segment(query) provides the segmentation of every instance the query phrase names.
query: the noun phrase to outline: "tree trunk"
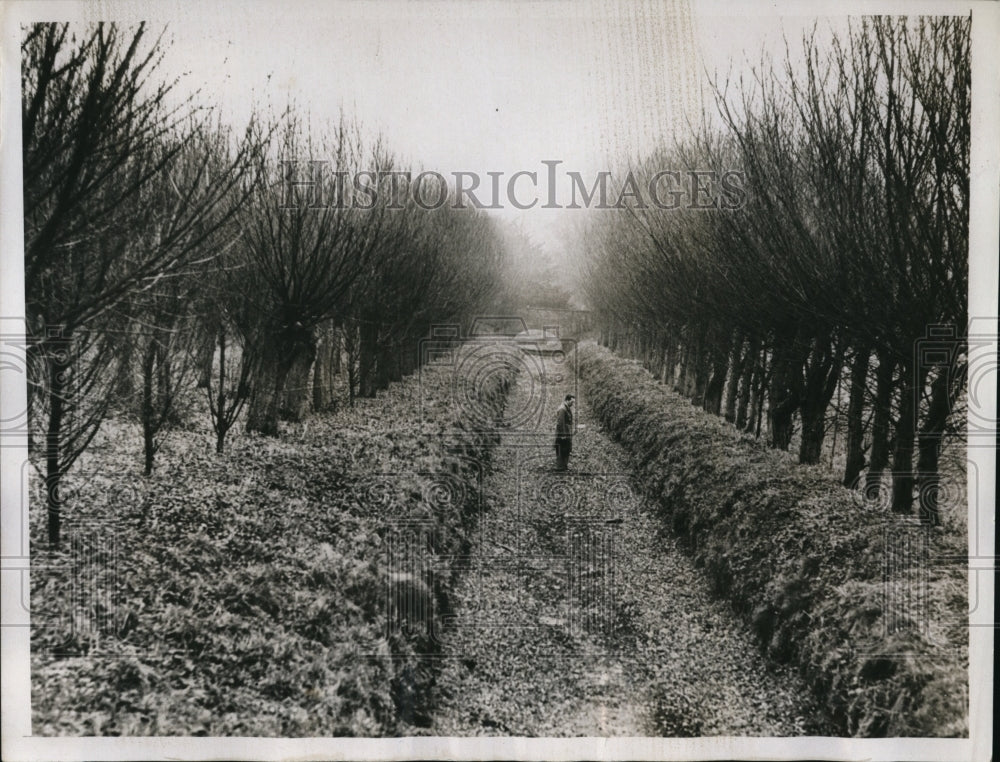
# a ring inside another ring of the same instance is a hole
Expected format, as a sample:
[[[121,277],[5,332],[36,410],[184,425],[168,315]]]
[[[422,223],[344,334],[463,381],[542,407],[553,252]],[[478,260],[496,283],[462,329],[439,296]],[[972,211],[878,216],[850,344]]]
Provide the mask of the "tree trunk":
[[[376,376],[375,378],[378,326],[372,321],[362,321],[360,328],[360,340],[358,362],[359,367],[358,380],[358,396],[365,398],[374,397],[376,392]]]
[[[873,418],[871,454],[865,481],[865,495],[872,499],[876,498],[880,491],[883,473],[889,462],[889,432],[891,420],[891,409],[895,364],[890,351],[881,348],[877,354],[879,364],[876,373],[876,387]]]
[[[403,377],[409,376],[415,372],[417,363],[416,356],[417,348],[419,345],[415,335],[411,334],[400,348],[399,360],[400,372]]]
[[[247,416],[247,431],[260,433],[269,436],[278,436],[279,403],[283,394],[290,365],[283,361],[272,363],[268,363],[266,371],[262,369],[254,386],[253,394],[249,404]]]
[[[228,431],[229,423],[226,413],[226,395],[225,391],[226,373],[226,332],[224,326],[220,326],[218,335],[219,355],[219,383],[217,401],[216,437],[216,453],[223,454],[225,438]]]
[[[311,388],[309,383],[310,373],[317,356],[316,344],[312,336],[301,338],[302,345],[298,346],[289,369],[283,398],[280,413],[286,420],[300,422],[304,420],[308,412]]]
[[[394,355],[392,342],[387,338],[378,344],[376,352],[375,371],[375,390],[383,390],[387,388],[390,382],[393,373],[392,368],[394,361]]]
[[[353,408],[357,392],[358,382],[357,374],[358,364],[358,329],[353,323],[349,326],[344,326],[341,331],[347,368],[349,405]]]
[[[792,438],[794,414],[798,406],[798,396],[795,390],[795,381],[792,374],[801,370],[792,366],[791,348],[785,340],[779,338],[775,345],[770,386],[768,392],[768,417],[770,432],[770,446],[775,449],[788,450]]]
[[[406,374],[404,372],[404,359],[410,346],[408,340],[404,337],[398,341],[394,342],[390,349],[389,358],[390,363],[389,372],[389,383],[400,382]]]
[[[864,432],[864,408],[868,370],[870,361],[870,350],[866,345],[857,349],[852,364],[851,370],[849,400],[847,415],[848,425],[846,440],[846,464],[843,482],[844,486],[852,488],[857,485],[858,478],[865,465],[863,446]]]
[[[701,370],[701,359],[700,355],[701,343],[698,331],[688,328],[685,332],[682,348],[683,349],[682,360],[681,394],[694,402],[698,398],[699,374]]]
[[[311,386],[311,404],[313,412],[321,412],[327,407],[327,358],[329,350],[329,337],[321,337],[317,342],[316,358],[313,366]]]
[[[208,388],[211,381],[216,340],[217,337],[212,333],[208,333],[199,347],[196,361],[198,370],[197,385],[198,389]]]
[[[737,333],[733,338],[727,369],[727,383],[724,398],[723,413],[726,420],[731,423],[735,422],[736,416],[736,405],[738,389],[742,368],[742,353],[744,341],[742,335]]]
[[[820,461],[825,433],[825,414],[835,390],[842,367],[842,350],[836,346],[836,340],[831,338],[829,334],[824,334],[814,338],[810,359],[807,363],[804,383],[799,408],[802,421],[802,435],[799,456],[799,464],[815,464]]]
[[[726,379],[730,350],[728,346],[724,348],[718,344],[713,344],[711,367],[711,375],[706,385],[703,406],[706,411],[716,415],[721,414],[723,392]]]
[[[278,428],[279,416],[289,375],[302,348],[296,338],[284,333],[266,339],[267,345],[261,348],[261,354],[247,416],[247,431],[260,433],[269,436],[277,436],[279,432]]]
[[[913,491],[915,481],[913,470],[913,459],[916,429],[916,419],[915,390],[923,387],[924,372],[913,367],[912,360],[907,356],[900,364],[901,378],[901,391],[899,415],[895,431],[895,447],[893,455],[893,475],[892,508],[894,513],[907,514],[912,513]],[[916,372],[918,377],[914,378]]]
[[[711,359],[709,354],[704,348],[704,342],[699,339],[694,352],[694,363],[695,367],[694,380],[694,388],[690,398],[692,403],[700,407],[704,407],[711,365]]]
[[[342,366],[341,355],[341,330],[339,327],[334,329],[331,339],[332,365],[332,373],[335,375],[340,375]]]
[[[756,419],[754,437],[759,440],[761,436],[764,408],[767,392],[763,382],[758,393],[758,407],[756,413]]]
[[[330,396],[329,391],[329,367],[331,356],[331,336],[324,336],[318,343],[313,369],[312,384],[312,410],[320,413],[328,408]]]
[[[662,343],[659,336],[652,336],[647,347],[650,365],[649,369],[652,376],[658,381],[662,380],[663,366],[663,354]]]
[[[173,366],[170,354],[170,330],[169,327],[156,343],[157,394],[155,404],[156,416],[154,420],[157,433],[165,425],[178,426],[182,424],[182,420],[179,409],[174,404],[174,395],[176,391],[174,387]]]
[[[60,491],[63,474],[61,466],[62,428],[64,409],[64,396],[66,389],[66,369],[62,363],[57,362],[49,351],[47,355],[49,391],[49,418],[46,439],[46,495],[48,540],[51,548],[58,548],[61,540],[61,517],[62,501]],[[62,339],[68,343],[68,338]]]
[[[143,387],[142,391],[141,418],[143,431],[144,453],[144,476],[150,476],[153,468],[155,427],[155,410],[153,386],[153,377],[155,372],[156,358],[156,340],[150,337],[143,358],[142,371]]]
[[[685,397],[690,397],[693,392],[694,382],[694,378],[693,365],[691,357],[691,350],[690,337],[685,334],[680,341],[679,352],[679,370],[674,387],[674,391]]]
[[[738,429],[745,430],[749,420],[754,420],[752,415],[748,417],[748,411],[753,377],[758,366],[759,340],[755,337],[751,337],[742,362],[736,411],[735,424]]]
[[[748,417],[746,431],[754,434],[756,438],[760,438],[761,424],[763,416],[767,380],[767,372],[765,365],[767,359],[767,350],[762,346],[755,356],[751,387],[750,404],[750,411]]]
[[[776,403],[772,401],[768,408],[768,417],[770,432],[770,446],[775,449],[787,451],[790,446],[794,428],[794,418],[795,408],[786,392],[772,384],[768,395],[782,394],[781,400]]]
[[[946,424],[951,411],[950,383],[948,368],[940,368],[931,385],[931,398],[924,424],[920,430],[918,443],[919,451],[917,469],[920,519],[923,524],[936,527],[940,523],[939,486],[939,456]]]
[[[135,381],[133,373],[133,362],[134,348],[138,340],[133,330],[126,329],[120,360],[120,370],[115,380],[115,396],[126,404],[129,409],[133,409],[135,390]]]
[[[821,405],[816,401],[811,401],[809,405],[803,405],[800,411],[802,423],[802,432],[799,455],[799,464],[816,464],[821,460],[822,446],[825,436],[825,415],[826,405]]]
[[[668,389],[675,389],[676,366],[677,362],[676,345],[676,341],[671,333],[666,339],[664,352],[665,352],[664,382]]]

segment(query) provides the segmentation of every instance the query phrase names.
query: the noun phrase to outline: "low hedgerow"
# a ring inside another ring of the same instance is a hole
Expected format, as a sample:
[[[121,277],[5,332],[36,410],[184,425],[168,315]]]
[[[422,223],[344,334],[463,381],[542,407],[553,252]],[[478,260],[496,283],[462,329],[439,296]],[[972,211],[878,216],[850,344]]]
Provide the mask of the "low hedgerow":
[[[799,465],[786,453],[772,450],[668,390],[640,366],[589,342],[578,349],[579,378],[596,417],[629,450],[637,475],[674,530],[683,538],[717,593],[728,598],[753,629],[770,658],[796,664],[843,734],[861,736],[965,736],[968,732],[968,693],[965,573],[961,566],[924,568],[928,557],[910,559],[915,565],[899,579],[886,576],[887,537],[911,535],[930,546],[928,558],[964,555],[959,539],[941,530],[926,530],[897,516],[868,509],[826,469]],[[926,595],[918,606],[892,606],[886,591],[904,589],[910,578],[911,603]]]
[[[40,735],[136,735],[378,736],[414,732],[433,682],[434,628],[446,607],[451,578],[431,575],[435,555],[461,552],[477,517],[479,480],[498,435],[469,425],[461,408],[478,404],[480,414],[500,416],[514,370],[490,376],[470,399],[455,400],[450,368],[430,368],[353,407],[282,428],[281,437],[267,438],[234,432],[225,455],[217,455],[208,423],[169,435],[151,477],[141,476],[141,433],[134,423],[110,420],[66,481],[66,538],[62,550],[50,550],[45,543],[43,486],[37,478],[30,483],[33,731]],[[403,527],[415,525],[430,538],[426,562],[414,575],[400,574],[387,557],[387,541]],[[395,583],[426,599],[430,619],[402,628],[389,626]]]

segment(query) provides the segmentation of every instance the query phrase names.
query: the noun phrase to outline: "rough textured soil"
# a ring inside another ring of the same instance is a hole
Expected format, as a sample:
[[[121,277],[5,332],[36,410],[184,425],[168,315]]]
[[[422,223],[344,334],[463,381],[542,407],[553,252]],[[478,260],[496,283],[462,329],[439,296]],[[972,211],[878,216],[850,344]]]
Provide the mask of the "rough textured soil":
[[[579,394],[568,377],[546,386],[541,418],[507,428],[483,488],[486,506],[468,564],[453,603],[455,619],[442,635],[443,659],[437,684],[433,725],[424,731],[437,735],[594,736],[800,735],[821,733],[807,687],[794,674],[766,665],[748,630],[723,602],[710,595],[701,573],[654,516],[631,481],[622,450],[590,419],[585,398],[577,396],[577,433],[568,473],[553,472],[552,434],[554,412],[567,389]],[[507,410],[526,410],[540,397],[541,379],[522,372]],[[550,382],[559,378],[550,360],[545,361]]]

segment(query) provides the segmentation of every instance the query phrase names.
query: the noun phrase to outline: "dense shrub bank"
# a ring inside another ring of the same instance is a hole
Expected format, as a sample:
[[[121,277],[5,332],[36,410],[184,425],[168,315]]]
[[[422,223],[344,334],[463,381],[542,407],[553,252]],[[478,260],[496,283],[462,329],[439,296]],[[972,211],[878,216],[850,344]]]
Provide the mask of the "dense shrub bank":
[[[38,478],[32,482],[32,693],[34,733],[45,735],[97,734],[310,736],[411,734],[424,719],[414,714],[435,677],[426,660],[435,647],[424,626],[386,628],[396,587],[437,615],[444,609],[451,578],[429,579],[430,562],[416,575],[401,573],[387,561],[386,540],[401,521],[421,525],[430,539],[425,554],[454,553],[463,546],[478,507],[478,477],[497,436],[469,426],[454,397],[450,368],[425,368],[423,372],[350,409],[285,427],[277,439],[252,435],[234,438],[230,453],[215,455],[208,427],[178,432],[165,446],[160,468],[146,479],[135,455],[139,426],[113,420],[70,477],[65,548],[53,552],[44,544],[44,505]],[[512,374],[490,376],[470,401],[489,414],[501,414]]]
[[[578,350],[579,376],[596,417],[630,452],[636,472],[674,530],[685,540],[716,592],[727,597],[750,623],[769,657],[796,664],[843,733],[856,736],[966,736],[968,728],[966,577],[962,567],[933,566],[927,570],[925,609],[886,607],[886,533],[926,533],[930,558],[967,555],[959,538],[907,524],[898,525],[891,514],[868,509],[823,468],[798,466],[787,453],[771,450],[659,384],[643,367],[588,342]],[[920,609],[931,618],[921,623]]]

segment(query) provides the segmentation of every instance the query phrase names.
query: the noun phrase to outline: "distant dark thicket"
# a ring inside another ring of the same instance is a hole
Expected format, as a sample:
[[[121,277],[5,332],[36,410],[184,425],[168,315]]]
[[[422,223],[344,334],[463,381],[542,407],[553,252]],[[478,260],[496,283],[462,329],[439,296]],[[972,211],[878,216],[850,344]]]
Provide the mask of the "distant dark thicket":
[[[391,208],[395,194],[379,193],[366,209],[348,204],[310,208],[309,189],[288,196],[287,162],[326,161],[324,173],[406,169],[379,140],[367,141],[359,125],[346,118],[332,127],[307,124],[291,109],[263,125],[256,120],[237,135],[161,73],[163,42],[149,37],[145,26],[38,24],[25,28],[22,44],[22,105],[25,223],[25,291],[28,334],[30,449],[45,466],[50,543],[59,545],[62,504],[60,481],[92,439],[111,408],[123,410],[143,423],[145,473],[150,472],[165,432],[180,418],[181,392],[194,384],[206,391],[219,451],[244,408],[248,430],[276,435],[280,416],[293,419],[334,404],[346,364],[347,397],[369,396],[417,367],[416,343],[433,322],[464,323],[476,312],[496,313],[504,302],[504,249],[495,223],[482,212],[445,205],[432,213],[415,207],[411,193],[401,208]]]
[[[690,196],[670,211],[633,204],[597,217],[584,239],[588,263],[584,284],[605,345],[642,363],[656,376],[695,403],[759,437],[764,430],[771,447],[787,450],[797,435],[800,463],[818,463],[831,422],[845,419],[843,484],[877,496],[888,468],[893,486],[884,499],[898,514],[912,513],[916,486],[921,520],[938,524],[939,454],[945,436],[959,436],[966,371],[970,113],[970,18],[864,18],[830,46],[821,45],[815,32],[804,39],[803,63],[763,64],[746,80],[715,85],[722,128],[702,127],[689,139],[648,159],[636,172],[645,181],[662,169],[742,172],[743,204],[737,209],[692,209]]]

